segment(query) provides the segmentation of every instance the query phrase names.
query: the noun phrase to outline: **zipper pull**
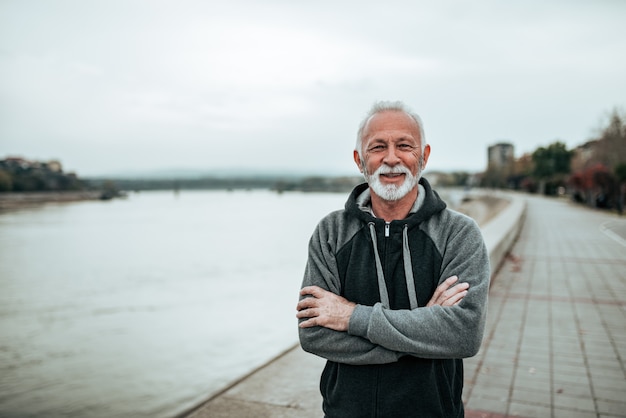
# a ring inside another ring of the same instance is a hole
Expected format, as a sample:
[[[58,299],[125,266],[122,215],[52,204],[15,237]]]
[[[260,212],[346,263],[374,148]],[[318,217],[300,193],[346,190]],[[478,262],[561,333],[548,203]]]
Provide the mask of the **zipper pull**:
[[[388,222],[386,222],[385,227],[385,237],[389,237],[390,229],[390,223]]]

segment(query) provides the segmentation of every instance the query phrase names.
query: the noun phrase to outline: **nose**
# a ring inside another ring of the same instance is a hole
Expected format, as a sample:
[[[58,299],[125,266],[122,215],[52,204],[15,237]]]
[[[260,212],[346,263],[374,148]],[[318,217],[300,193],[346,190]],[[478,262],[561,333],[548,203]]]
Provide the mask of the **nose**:
[[[389,146],[383,159],[383,163],[384,163],[389,166],[394,166],[400,163],[401,163],[401,161],[397,152],[396,148],[393,146]]]

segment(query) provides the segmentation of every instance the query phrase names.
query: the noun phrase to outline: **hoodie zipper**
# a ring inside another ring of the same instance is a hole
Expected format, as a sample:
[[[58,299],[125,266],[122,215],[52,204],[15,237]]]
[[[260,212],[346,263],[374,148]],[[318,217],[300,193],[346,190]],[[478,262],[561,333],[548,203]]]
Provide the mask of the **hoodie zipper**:
[[[389,237],[390,231],[390,223],[388,222],[386,222],[385,227],[385,237]]]

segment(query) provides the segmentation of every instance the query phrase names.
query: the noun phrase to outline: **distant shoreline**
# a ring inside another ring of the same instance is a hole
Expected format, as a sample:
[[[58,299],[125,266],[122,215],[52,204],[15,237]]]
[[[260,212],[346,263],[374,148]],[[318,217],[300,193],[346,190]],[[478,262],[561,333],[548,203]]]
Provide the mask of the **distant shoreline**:
[[[67,203],[85,201],[94,201],[102,199],[102,191],[51,191],[49,192],[22,192],[0,193],[0,214],[23,209],[40,207],[46,204],[55,203]],[[502,210],[509,204],[508,200],[486,193],[470,193],[466,199],[453,209],[471,217],[480,225],[484,225],[494,216]]]
[[[64,203],[95,200],[101,200],[102,191],[50,191],[48,192],[20,192],[0,193],[0,214],[20,209],[38,207],[50,203]]]

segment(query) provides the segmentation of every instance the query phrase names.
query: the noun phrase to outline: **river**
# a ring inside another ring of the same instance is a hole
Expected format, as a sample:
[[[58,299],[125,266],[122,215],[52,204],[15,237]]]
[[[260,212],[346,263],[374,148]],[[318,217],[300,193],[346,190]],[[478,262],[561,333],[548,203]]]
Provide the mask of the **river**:
[[[121,200],[57,204],[0,214],[0,417],[171,417],[193,406],[297,342],[295,304],[307,254],[307,242],[317,222],[326,213],[343,207],[347,194],[274,193],[269,191],[140,192]]]

